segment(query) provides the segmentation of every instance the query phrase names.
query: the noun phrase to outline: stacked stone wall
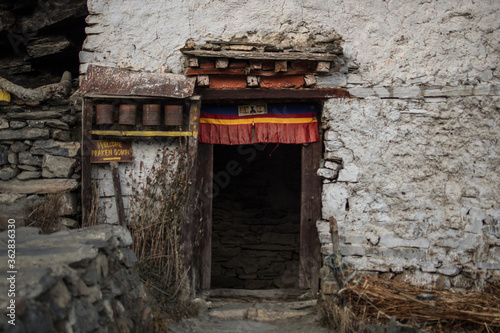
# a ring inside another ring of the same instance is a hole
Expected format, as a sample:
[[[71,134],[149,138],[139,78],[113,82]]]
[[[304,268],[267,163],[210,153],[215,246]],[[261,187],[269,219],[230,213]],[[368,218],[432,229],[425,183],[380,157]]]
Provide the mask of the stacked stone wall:
[[[0,295],[0,331],[7,332],[125,332],[147,331],[146,327],[151,319],[151,309],[148,305],[144,288],[137,273],[133,268],[137,259],[130,247],[132,240],[129,232],[123,227],[107,225],[100,225],[94,227],[68,231],[62,231],[49,235],[39,235],[37,228],[26,228],[8,229],[15,230],[16,252],[15,269],[8,266],[7,258],[0,263],[2,274],[0,285],[3,291]],[[0,245],[2,252],[7,253],[8,241],[7,231],[0,234]]]
[[[59,211],[52,214],[65,218],[60,220],[67,225],[73,227],[77,225],[76,219],[79,214],[79,196],[78,192],[80,176],[80,136],[79,131],[81,119],[81,109],[73,105],[67,100],[62,100],[43,103],[37,106],[17,105],[11,103],[0,107],[0,216],[1,228],[5,229],[7,220],[12,217],[22,224],[33,208],[48,194],[62,194],[62,199]]]

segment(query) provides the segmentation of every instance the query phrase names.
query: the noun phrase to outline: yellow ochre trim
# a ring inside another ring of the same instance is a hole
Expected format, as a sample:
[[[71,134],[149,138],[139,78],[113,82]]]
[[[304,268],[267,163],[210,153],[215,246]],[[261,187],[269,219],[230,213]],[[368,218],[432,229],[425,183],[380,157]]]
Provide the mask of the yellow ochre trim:
[[[10,102],[11,100],[11,96],[9,92],[3,89],[0,89],[0,101]]]
[[[139,137],[151,137],[155,136],[162,137],[171,137],[192,136],[196,136],[198,132],[184,131],[124,131],[102,130],[92,130],[91,133],[92,135],[113,136]]]

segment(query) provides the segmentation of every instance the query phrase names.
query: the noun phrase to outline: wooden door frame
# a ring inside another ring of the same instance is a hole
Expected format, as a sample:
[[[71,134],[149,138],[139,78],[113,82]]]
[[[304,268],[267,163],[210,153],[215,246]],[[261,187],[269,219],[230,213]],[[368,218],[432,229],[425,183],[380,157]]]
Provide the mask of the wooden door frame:
[[[299,271],[299,289],[308,289],[314,294],[319,290],[319,273],[321,266],[321,246],[315,222],[321,218],[321,204],[322,182],[317,173],[322,155],[322,139],[318,142],[303,145],[301,151],[301,198],[300,221],[300,248]],[[197,289],[209,290],[211,285],[212,245],[212,201],[214,150],[212,144],[203,144],[198,145],[197,168],[196,172],[197,176],[196,185],[200,193],[197,200],[197,212],[195,212],[194,220],[199,222],[198,227],[200,238],[193,243],[197,244],[194,250],[193,265],[194,270],[193,278],[198,281],[194,283]]]

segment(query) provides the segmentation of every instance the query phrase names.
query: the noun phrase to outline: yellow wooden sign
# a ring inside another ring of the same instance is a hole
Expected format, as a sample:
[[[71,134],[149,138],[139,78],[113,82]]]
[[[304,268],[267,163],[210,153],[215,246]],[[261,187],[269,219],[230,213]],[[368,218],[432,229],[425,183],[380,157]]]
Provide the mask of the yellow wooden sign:
[[[10,93],[2,89],[0,89],[0,101],[9,102],[11,101],[11,97]]]
[[[91,163],[100,163],[123,162],[133,162],[132,146],[130,141],[117,141],[97,140],[93,140],[91,148]]]

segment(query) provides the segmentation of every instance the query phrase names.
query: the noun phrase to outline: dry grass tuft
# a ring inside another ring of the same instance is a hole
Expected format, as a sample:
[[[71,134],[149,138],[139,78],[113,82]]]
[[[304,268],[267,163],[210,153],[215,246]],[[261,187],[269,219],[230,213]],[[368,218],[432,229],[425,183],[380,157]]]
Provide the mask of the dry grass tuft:
[[[60,210],[62,205],[63,195],[66,193],[58,193],[56,194],[49,194],[43,198],[38,202],[31,207],[32,212],[28,216],[26,225],[31,227],[35,227],[39,228],[42,234],[50,234],[60,230],[59,219],[57,214]]]
[[[421,287],[397,281],[367,275],[359,278],[357,283],[351,283],[341,291],[340,295],[346,298],[346,307],[343,308],[337,304],[323,304],[322,309],[324,320],[332,326],[347,332],[356,332],[356,327],[348,324],[354,321],[358,323],[368,322],[386,325],[393,316],[401,323],[406,324],[432,332],[500,332],[500,281],[496,280],[488,281],[485,289],[481,291],[460,292],[449,290],[439,290]],[[435,296],[435,300],[423,300],[418,298],[419,294],[431,294]]]
[[[100,211],[99,204],[99,184],[97,180],[94,180],[93,183],[91,191],[92,191],[91,197],[90,210],[86,227],[90,227],[99,224],[99,215]]]
[[[167,319],[179,319],[191,314],[189,302],[180,297],[186,282],[186,270],[183,266],[181,251],[181,230],[186,183],[186,177],[184,157],[185,152],[182,146],[176,150],[169,151],[165,150],[157,155],[153,168],[143,179],[143,183],[136,186],[131,203],[131,216],[129,224],[129,228],[133,238],[133,249],[139,259],[137,266],[141,278],[152,296],[157,307],[156,313],[164,313]]]

